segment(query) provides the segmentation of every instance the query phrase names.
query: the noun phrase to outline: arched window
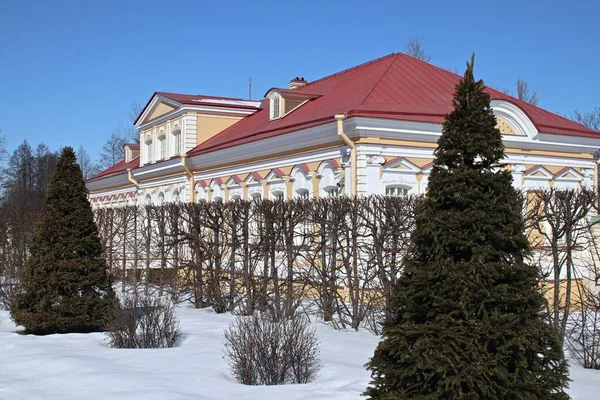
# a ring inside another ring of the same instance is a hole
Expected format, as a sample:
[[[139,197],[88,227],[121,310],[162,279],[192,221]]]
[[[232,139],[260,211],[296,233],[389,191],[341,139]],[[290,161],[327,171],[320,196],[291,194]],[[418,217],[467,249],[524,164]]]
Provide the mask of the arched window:
[[[272,192],[273,198],[276,200],[283,200],[284,198],[284,192],[280,190],[277,190]]]
[[[161,205],[165,203],[165,196],[163,192],[160,192],[158,196],[158,204]]]
[[[150,194],[147,194],[145,198],[145,202],[146,204],[150,204],[152,203],[152,199]]]
[[[221,187],[222,183],[218,178],[215,180],[213,180],[210,186],[212,193],[212,201],[216,201],[223,200],[225,196],[225,195],[222,185]]]
[[[340,188],[338,178],[330,164],[327,162],[322,164],[319,168],[319,173],[321,174],[321,178],[319,183],[320,189],[320,197],[339,196]]]
[[[308,199],[310,195],[310,193],[308,189],[297,189],[295,192],[295,196],[293,197],[304,199]]]
[[[180,194],[179,190],[175,190],[172,195],[172,201],[176,203],[180,202]]]
[[[292,198],[309,198],[312,187],[312,183],[308,174],[308,167],[303,165],[294,167],[291,173],[291,177],[293,181],[292,188]]]

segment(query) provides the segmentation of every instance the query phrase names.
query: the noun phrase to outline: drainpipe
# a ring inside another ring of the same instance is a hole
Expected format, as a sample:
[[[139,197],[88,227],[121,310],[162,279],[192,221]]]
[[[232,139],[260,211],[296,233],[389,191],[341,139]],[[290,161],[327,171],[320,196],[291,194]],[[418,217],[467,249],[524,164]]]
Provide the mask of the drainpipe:
[[[183,154],[182,156],[181,154],[181,165],[185,171],[189,179],[190,191],[190,199],[192,203],[196,203],[195,184],[195,179],[193,174],[186,164],[187,155]]]
[[[136,193],[139,188],[139,184],[133,177],[133,175],[131,169],[127,169],[128,177],[128,181],[134,185],[136,189]],[[138,197],[134,198],[134,204],[138,203],[137,202],[137,198]]]
[[[343,122],[347,116],[344,114],[339,114],[334,116],[337,121],[337,134],[341,137],[345,144],[349,146],[351,150],[351,195],[356,197],[357,191],[357,161],[356,146],[344,132],[343,129]]]
[[[127,169],[128,175],[128,181],[131,183],[136,186],[136,190],[139,185],[139,183],[135,180],[133,179],[133,175],[131,171],[131,169]]]
[[[600,193],[599,183],[598,182],[599,176],[600,170],[599,172],[600,166],[600,158],[598,159],[597,159],[595,163],[594,174],[594,179],[593,186],[595,189],[596,197],[598,203],[598,201]],[[595,205],[598,206],[598,204]]]

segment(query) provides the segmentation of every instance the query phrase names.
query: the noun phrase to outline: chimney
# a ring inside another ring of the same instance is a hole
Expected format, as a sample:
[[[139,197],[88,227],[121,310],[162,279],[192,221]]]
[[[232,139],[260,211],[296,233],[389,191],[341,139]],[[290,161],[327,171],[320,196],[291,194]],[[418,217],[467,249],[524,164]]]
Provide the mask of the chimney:
[[[295,78],[291,80],[288,84],[289,88],[293,90],[304,86],[308,83],[303,77],[295,77]]]

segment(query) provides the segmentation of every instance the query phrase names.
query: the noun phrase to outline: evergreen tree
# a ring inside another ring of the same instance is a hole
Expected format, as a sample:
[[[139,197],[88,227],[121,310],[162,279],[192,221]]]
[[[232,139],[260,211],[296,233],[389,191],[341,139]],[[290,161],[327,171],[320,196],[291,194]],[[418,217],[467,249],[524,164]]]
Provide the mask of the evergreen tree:
[[[567,365],[556,334],[547,323],[542,311],[545,300],[539,289],[537,268],[527,262],[530,249],[525,235],[519,196],[513,186],[510,172],[496,167],[504,155],[504,148],[483,82],[473,80],[473,57],[462,79],[457,86],[453,101],[454,111],[447,116],[436,152],[426,197],[417,217],[416,229],[413,235],[414,247],[397,285],[391,308],[393,320],[384,326],[383,337],[367,367],[372,371],[372,381],[365,394],[372,399],[569,399],[564,392],[568,379]]]
[[[102,249],[81,171],[76,161],[76,157],[72,148],[65,147],[53,171],[45,204],[32,241],[30,257],[24,268],[20,291],[16,296],[11,308],[11,316],[17,324],[24,326],[29,333],[42,334],[76,332],[88,332],[101,330],[104,320],[115,299],[105,262],[102,256]]]

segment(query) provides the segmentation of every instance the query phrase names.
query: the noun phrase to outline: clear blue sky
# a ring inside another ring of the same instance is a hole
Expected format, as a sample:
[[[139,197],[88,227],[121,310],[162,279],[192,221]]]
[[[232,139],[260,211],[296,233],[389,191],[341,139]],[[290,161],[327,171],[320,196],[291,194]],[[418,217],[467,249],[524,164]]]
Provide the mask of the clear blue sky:
[[[311,80],[396,51],[402,51],[408,36],[421,35],[435,65],[462,70],[472,52],[476,52],[476,74],[492,87],[513,89],[518,77],[523,77],[538,91],[542,108],[570,115],[575,109],[589,111],[600,104],[600,4],[597,0],[441,1],[220,1],[59,1],[3,1],[0,14],[0,123],[11,150],[26,138],[33,144],[43,141],[53,149],[66,145],[77,147],[82,143],[94,157],[115,126],[126,121],[130,104],[135,101],[145,104],[155,90],[239,97],[247,97],[248,77],[252,77],[254,98],[260,98],[269,87],[286,85],[295,75]]]

